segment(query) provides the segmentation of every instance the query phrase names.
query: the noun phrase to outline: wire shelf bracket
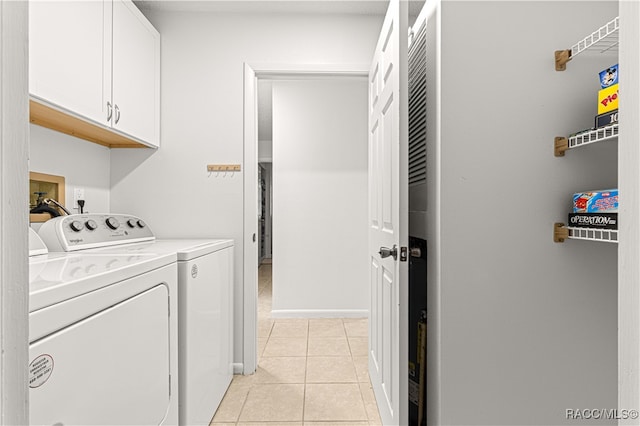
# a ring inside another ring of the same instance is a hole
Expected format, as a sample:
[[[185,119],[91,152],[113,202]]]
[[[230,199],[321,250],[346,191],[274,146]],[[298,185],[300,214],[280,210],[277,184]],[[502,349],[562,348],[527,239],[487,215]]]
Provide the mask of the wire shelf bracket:
[[[571,49],[561,50],[555,51],[555,67],[556,71],[562,71],[566,70],[566,64],[576,56],[588,50],[596,51],[600,53],[610,52],[617,52],[619,42],[618,38],[619,22],[619,16],[612,20],[572,46]]]
[[[587,145],[594,143],[608,141],[617,139],[619,127],[618,122],[612,125],[599,128],[572,136],[568,138],[564,137],[555,137],[554,142],[554,155],[557,157],[563,157],[567,150]]]
[[[554,231],[553,238],[555,243],[561,243],[568,239],[575,239],[591,241],[596,241],[614,243],[618,243],[618,230],[588,228],[570,227],[567,226],[563,223],[554,223]]]

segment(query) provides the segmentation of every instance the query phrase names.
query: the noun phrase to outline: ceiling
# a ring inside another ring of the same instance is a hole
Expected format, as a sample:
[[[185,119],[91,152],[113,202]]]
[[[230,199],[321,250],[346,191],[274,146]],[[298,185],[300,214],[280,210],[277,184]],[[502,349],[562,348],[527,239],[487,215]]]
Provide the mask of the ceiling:
[[[379,15],[384,15],[386,11],[388,0],[235,0],[231,1],[227,0],[134,0],[134,2],[141,10],[146,11],[158,10],[165,11],[206,12],[247,13],[303,13]],[[409,0],[409,16],[417,16],[425,0]]]

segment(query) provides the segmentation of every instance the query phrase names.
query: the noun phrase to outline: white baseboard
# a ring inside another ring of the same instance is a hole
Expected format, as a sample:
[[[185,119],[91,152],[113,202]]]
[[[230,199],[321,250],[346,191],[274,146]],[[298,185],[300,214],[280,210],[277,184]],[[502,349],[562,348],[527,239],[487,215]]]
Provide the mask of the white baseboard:
[[[368,318],[369,314],[369,310],[317,310],[312,309],[308,310],[271,310],[271,318]]]
[[[244,368],[244,367],[243,363],[233,363],[233,373],[234,375],[243,374]]]

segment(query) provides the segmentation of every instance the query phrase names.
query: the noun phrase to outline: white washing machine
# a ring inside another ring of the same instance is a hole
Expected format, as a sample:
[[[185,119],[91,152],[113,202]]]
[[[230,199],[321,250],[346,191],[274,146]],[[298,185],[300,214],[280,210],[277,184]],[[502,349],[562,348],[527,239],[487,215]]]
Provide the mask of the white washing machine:
[[[208,425],[216,411],[231,381],[233,374],[233,241],[218,239],[155,240],[98,248],[82,251],[88,255],[117,255],[140,256],[170,254],[177,256],[177,268],[179,303],[178,311],[179,321],[179,421],[181,425]],[[138,229],[141,224],[148,228],[139,218],[129,215],[110,215],[124,232]],[[65,219],[67,223],[107,222],[106,215],[71,215]],[[48,241],[47,230],[40,229],[40,234]],[[75,246],[70,246],[57,249],[74,250]],[[63,218],[57,222],[65,222]]]
[[[30,256],[29,327],[29,406],[30,424],[83,425],[105,424],[122,425],[174,425],[178,423],[177,308],[177,267],[175,254],[120,255],[106,254],[87,255],[78,251],[71,253],[53,253]],[[94,245],[100,238],[112,243],[111,232],[97,226],[93,235]],[[69,233],[63,233],[59,238],[68,238]]]

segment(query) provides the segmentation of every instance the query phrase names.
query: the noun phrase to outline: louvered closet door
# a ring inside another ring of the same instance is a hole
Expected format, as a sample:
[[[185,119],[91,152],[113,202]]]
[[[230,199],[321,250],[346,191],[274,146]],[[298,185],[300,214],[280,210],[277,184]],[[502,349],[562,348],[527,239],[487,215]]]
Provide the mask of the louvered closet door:
[[[400,350],[406,339],[400,332],[406,324],[399,315],[406,306],[407,272],[407,262],[400,261],[400,246],[407,246],[408,190],[407,153],[408,149],[407,134],[407,2],[391,0],[375,52],[369,76],[369,238],[370,292],[369,369],[371,380],[382,420],[385,425],[401,423],[405,418],[407,406],[406,389],[401,389],[401,384],[407,382],[400,377],[407,374],[406,363],[407,354]],[[384,257],[379,253],[382,246],[391,249],[395,246],[398,252],[397,258],[390,256]]]
[[[408,129],[409,135],[408,172],[409,186],[415,186],[426,183],[426,133],[427,129],[426,118],[426,21],[424,21],[414,36],[410,44],[408,57],[409,63],[409,125]]]

